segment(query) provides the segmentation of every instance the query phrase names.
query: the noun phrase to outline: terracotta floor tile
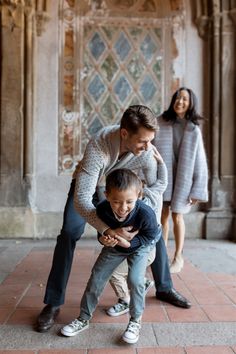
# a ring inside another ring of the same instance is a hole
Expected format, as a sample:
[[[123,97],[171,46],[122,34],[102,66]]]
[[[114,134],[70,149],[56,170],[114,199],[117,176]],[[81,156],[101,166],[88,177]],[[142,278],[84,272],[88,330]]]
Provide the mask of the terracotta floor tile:
[[[0,324],[4,324],[7,319],[14,310],[14,307],[8,307],[6,308],[0,308]]]
[[[219,305],[221,306],[209,305],[210,306],[204,305],[206,306],[202,306],[202,308],[210,319],[210,320],[214,322],[221,321],[227,321],[232,322],[236,321],[236,307],[232,305]]]
[[[182,323],[189,322],[208,322],[209,320],[204,311],[198,306],[193,306],[189,309],[185,309],[177,308],[173,307],[167,307],[166,310],[169,318],[171,322],[184,322]]]
[[[203,287],[200,287],[197,289],[191,291],[198,304],[203,305],[226,305],[231,303],[231,302],[225,294],[217,288],[212,286],[208,286]]]
[[[111,348],[105,349],[107,348],[102,348],[100,349],[90,349],[88,350],[88,354],[122,354],[135,354],[136,352],[136,350],[132,348],[119,348],[113,349],[115,348]]]
[[[21,309],[16,309],[10,317],[7,322],[7,325],[18,325],[22,324],[31,325],[35,324],[37,318],[39,313],[39,309],[35,308],[23,308]]]
[[[163,347],[159,348],[147,348],[137,349],[137,354],[185,354],[184,348],[176,347],[166,348]]]
[[[197,346],[195,347],[187,347],[186,350],[186,354],[233,354],[233,352],[231,348],[230,347],[222,346]]]
[[[45,350],[41,350],[36,354],[87,354],[87,350],[85,349],[53,349],[47,350],[43,349]]]
[[[0,350],[0,354],[35,354],[35,350],[20,350],[16,349],[18,350]]]
[[[155,323],[164,322],[169,322],[168,318],[165,311],[165,307],[154,304],[156,305],[150,305],[146,306],[143,314],[142,321],[145,322],[157,322]]]
[[[215,283],[230,283],[235,284],[236,282],[236,275],[232,275],[223,273],[208,273],[207,275],[209,279],[210,279]]]
[[[232,346],[232,350],[233,350],[235,354],[236,352],[236,346]]]

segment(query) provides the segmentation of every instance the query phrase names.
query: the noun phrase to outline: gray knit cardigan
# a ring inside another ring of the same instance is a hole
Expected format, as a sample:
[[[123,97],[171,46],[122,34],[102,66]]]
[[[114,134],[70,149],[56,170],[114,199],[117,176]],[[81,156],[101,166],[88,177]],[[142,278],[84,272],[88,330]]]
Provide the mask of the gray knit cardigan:
[[[186,213],[190,211],[191,206],[189,202],[190,198],[196,199],[202,202],[207,202],[208,198],[208,172],[206,156],[201,132],[198,126],[189,121],[187,122],[181,142],[179,150],[177,168],[175,180],[173,180],[173,130],[176,125],[171,122],[166,122],[161,115],[158,119],[158,123],[160,128],[156,135],[155,139],[153,143],[157,148],[164,160],[167,167],[168,175],[168,184],[162,200],[171,202],[171,211],[178,213]]]

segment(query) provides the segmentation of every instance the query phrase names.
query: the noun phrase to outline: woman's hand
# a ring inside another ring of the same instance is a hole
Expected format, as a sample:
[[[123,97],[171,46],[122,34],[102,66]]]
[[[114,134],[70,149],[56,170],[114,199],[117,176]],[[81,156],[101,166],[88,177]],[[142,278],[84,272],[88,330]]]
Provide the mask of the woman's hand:
[[[198,199],[190,198],[189,197],[189,201],[190,205],[195,205],[200,201]]]

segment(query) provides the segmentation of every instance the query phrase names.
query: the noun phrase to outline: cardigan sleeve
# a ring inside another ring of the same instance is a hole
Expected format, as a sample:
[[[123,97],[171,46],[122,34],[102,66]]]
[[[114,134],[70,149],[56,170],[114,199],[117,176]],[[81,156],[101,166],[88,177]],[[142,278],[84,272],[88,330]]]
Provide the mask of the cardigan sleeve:
[[[207,202],[208,200],[208,169],[206,155],[204,147],[203,142],[202,136],[200,134],[195,162],[194,168],[193,177],[192,187],[190,193],[190,198],[196,199],[203,202]]]
[[[94,193],[95,193],[100,174],[104,166],[104,162],[106,158],[104,151],[102,151],[98,145],[95,140],[91,140],[88,144],[85,151],[84,156],[77,171],[75,192],[74,199],[74,204],[75,208],[82,217],[92,226],[100,233],[103,234],[108,227],[96,214],[96,209],[92,202]]]

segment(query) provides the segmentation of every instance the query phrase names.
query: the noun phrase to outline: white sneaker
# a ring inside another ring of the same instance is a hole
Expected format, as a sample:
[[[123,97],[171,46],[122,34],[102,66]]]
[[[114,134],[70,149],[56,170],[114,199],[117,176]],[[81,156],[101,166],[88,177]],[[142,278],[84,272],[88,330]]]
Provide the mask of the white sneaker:
[[[154,281],[146,278],[145,281],[145,296],[147,293],[150,289],[150,288],[154,286]]]
[[[114,317],[122,315],[128,312],[129,312],[129,304],[125,302],[121,299],[119,299],[117,303],[106,311],[106,312],[109,316],[113,316]]]
[[[125,332],[124,333],[122,336],[122,339],[127,343],[132,344],[137,342],[139,338],[139,333],[141,328],[141,324],[140,323],[133,320],[130,320]]]
[[[69,336],[68,337],[77,335],[77,334],[86,329],[89,327],[89,321],[78,318],[80,319],[76,319],[69,324],[65,326],[61,329],[61,333],[65,336]]]

